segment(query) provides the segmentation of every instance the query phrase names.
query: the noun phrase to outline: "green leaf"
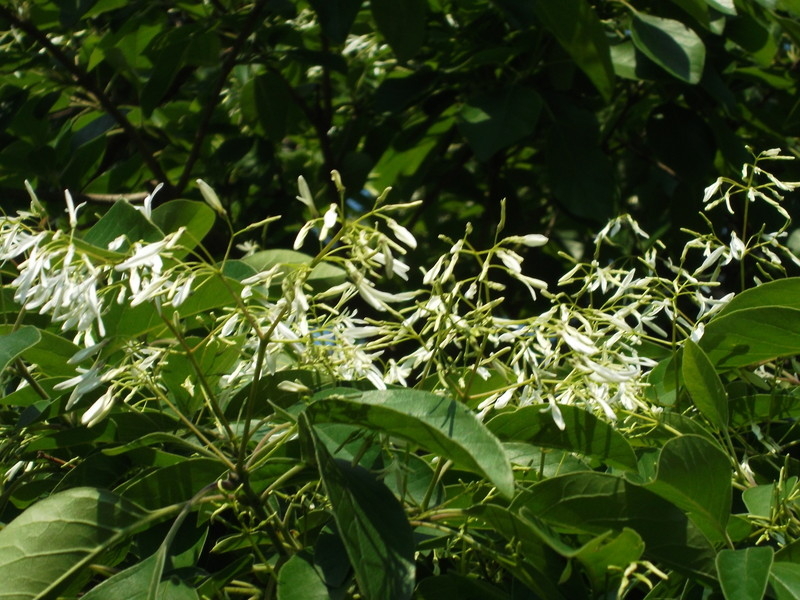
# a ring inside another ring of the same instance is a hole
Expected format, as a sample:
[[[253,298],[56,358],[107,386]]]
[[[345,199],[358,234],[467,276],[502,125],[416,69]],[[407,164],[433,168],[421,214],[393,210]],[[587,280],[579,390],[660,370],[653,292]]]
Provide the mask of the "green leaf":
[[[392,0],[371,0],[370,5],[373,17],[378,29],[401,62],[407,61],[415,56],[421,48],[425,35],[427,4],[426,0],[406,0],[399,2]]]
[[[37,329],[39,340],[22,350],[20,354],[29,363],[36,364],[40,372],[52,376],[72,376],[76,373],[74,367],[65,362],[78,351],[79,347],[70,341],[45,329]],[[12,325],[0,325],[0,335],[8,336],[14,334],[14,329]],[[27,333],[18,338],[12,338],[12,343],[20,344],[20,342],[24,342],[26,337],[32,339],[31,333]],[[14,351],[13,345],[6,357],[10,356]],[[18,330],[26,329],[30,326],[24,326]]]
[[[645,548],[645,544],[637,532],[629,528],[625,528],[616,535],[605,534],[597,536],[582,547],[575,553],[575,557],[585,569],[592,586],[596,592],[607,590],[616,587],[624,569],[632,563],[640,560]]]
[[[105,552],[124,540],[140,527],[152,520],[152,514],[145,513],[138,506],[108,491],[89,488],[74,488],[51,496],[33,505],[0,531],[0,579],[3,583],[0,589],[0,600],[53,600],[80,573]]]
[[[335,391],[316,394],[314,402],[307,410],[312,422],[336,422],[353,424],[379,430],[414,443],[428,451],[451,460],[459,467],[484,476],[495,485],[500,493],[510,498],[514,491],[514,478],[509,461],[498,439],[475,417],[474,413],[456,400],[421,391],[406,389],[393,390],[360,392],[354,390],[346,395],[341,395]]]
[[[14,361],[20,354],[36,345],[41,339],[41,335],[37,327],[25,325],[18,329],[7,334],[0,334],[0,374],[4,371],[12,361]]]
[[[460,111],[458,127],[474,152],[477,159],[485,162],[497,152],[521,140],[534,132],[543,103],[538,93],[529,87],[514,86],[507,88],[481,93],[470,98]]]
[[[298,267],[310,264],[314,258],[299,251],[280,249],[259,251],[241,260],[250,266],[258,272],[266,271],[277,265],[284,267],[278,271],[272,281],[272,285],[279,289],[280,283],[287,274]],[[344,282],[347,278],[346,271],[337,265],[325,262],[321,262],[313,267],[306,281],[316,290],[323,291]]]
[[[138,210],[126,201],[117,201],[85,235],[82,240],[106,251],[108,244],[120,236],[125,236],[129,242],[139,241],[146,242],[155,242],[164,238],[163,233]],[[123,251],[127,247],[123,245]]]
[[[702,437],[694,435],[685,435],[670,440],[664,445],[659,454],[655,480],[644,486],[686,511],[695,523],[712,541],[719,542],[725,541],[725,532],[731,508],[732,489],[731,484],[731,469],[729,459],[716,445]]]
[[[213,227],[216,219],[216,213],[206,203],[186,200],[178,199],[163,204],[153,209],[151,217],[154,224],[165,234],[174,233],[183,226],[186,230],[180,238],[180,248],[175,248],[171,254],[177,258],[182,258],[198,245]]]
[[[595,458],[613,466],[635,471],[637,467],[637,460],[632,448],[623,435],[611,426],[587,411],[575,406],[565,405],[560,407],[566,425],[563,431],[558,428],[549,412],[545,412],[547,404],[525,406],[512,412],[500,414],[490,420],[485,426],[503,441],[521,441],[548,448],[556,448]]]
[[[706,353],[710,361],[718,369],[735,368],[776,358],[800,353],[800,309],[777,306],[763,306],[733,311],[714,318],[706,327],[703,335],[698,344]]]
[[[335,44],[341,44],[346,40],[356,16],[362,4],[362,0],[310,0],[309,2],[317,15],[324,34]]]
[[[770,586],[774,595],[777,600],[800,600],[800,565],[794,563],[782,562],[775,562],[771,567],[769,579]]]
[[[277,594],[278,600],[334,600],[333,596],[310,560],[303,555],[295,554],[279,569],[277,580]]]
[[[524,508],[544,521],[569,531],[601,534],[608,530],[621,531],[627,527],[636,531],[645,542],[645,556],[687,575],[709,582],[714,581],[714,549],[706,537],[680,509],[651,491],[610,474],[585,472],[567,474],[536,483],[528,492],[522,492],[512,504],[512,509]]]
[[[746,290],[733,297],[716,315],[717,319],[736,311],[751,308],[763,308],[777,306],[800,309],[800,277],[793,277],[768,282]]]
[[[764,597],[771,567],[773,563],[774,552],[771,547],[753,547],[736,550],[724,549],[720,551],[716,558],[716,566],[720,584],[726,600],[760,600]]]
[[[363,468],[351,466],[347,461],[335,461],[314,434],[307,417],[304,412],[300,417],[301,434],[311,438],[321,478],[327,494],[338,530],[351,562],[359,587],[366,598],[393,600],[403,600],[411,597],[415,578],[413,533],[402,506],[389,489]]]
[[[658,17],[638,12],[634,13],[631,27],[632,39],[637,48],[650,59],[675,77],[691,84],[697,84],[702,76],[705,61],[706,49],[700,37],[680,21]]]
[[[556,600],[564,600],[568,597],[559,588],[559,580],[566,563],[562,557],[571,556],[573,549],[561,541],[557,534],[552,534],[544,529],[534,515],[522,515],[504,506],[488,503],[479,503],[470,508],[470,514],[484,522],[492,531],[498,533],[510,542],[518,544],[520,549],[519,559],[509,561],[505,566],[539,597]]]
[[[191,458],[178,463],[164,467],[148,473],[141,478],[135,479],[117,490],[120,495],[147,508],[158,508],[187,501],[191,498],[202,488],[216,481],[226,470],[226,466],[213,459],[207,458]]]
[[[611,161],[601,149],[599,128],[596,116],[587,110],[579,107],[564,98],[547,106],[553,120],[546,138],[546,163],[547,174],[555,199],[574,216],[591,219],[598,223],[606,223],[616,210],[616,199],[618,185]]]
[[[531,4],[537,17],[556,38],[562,47],[568,52],[575,62],[586,74],[606,101],[610,99],[614,88],[614,74],[607,36],[594,8],[585,0],[540,0]]]
[[[171,596],[165,598],[157,596],[159,586],[166,558],[166,546],[148,558],[114,575],[97,586],[83,596],[81,600],[163,600],[172,600]]]
[[[704,351],[695,343],[691,340],[686,340],[683,347],[682,361],[681,366],[684,383],[695,405],[704,417],[718,429],[724,429],[728,422],[728,398],[721,380],[715,370],[713,365]]]
[[[421,600],[439,600],[448,599],[469,600],[509,600],[509,595],[477,577],[469,577],[452,573],[448,574],[428,577],[421,580],[416,591],[416,599]]]

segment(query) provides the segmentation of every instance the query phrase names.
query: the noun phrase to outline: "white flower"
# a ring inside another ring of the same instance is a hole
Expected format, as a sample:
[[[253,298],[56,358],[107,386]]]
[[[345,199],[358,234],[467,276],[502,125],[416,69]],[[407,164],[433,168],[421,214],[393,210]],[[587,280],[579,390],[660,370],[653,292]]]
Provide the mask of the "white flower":
[[[295,198],[301,202],[311,210],[313,217],[318,215],[308,184],[302,175],[298,177],[298,187],[300,195]]]
[[[711,199],[717,192],[721,186],[723,182],[723,178],[720,177],[712,184],[705,188],[704,192],[704,196],[702,200],[702,204],[707,204]]]
[[[79,209],[85,205],[85,203],[81,203],[76,207],[74,203],[71,195],[69,191],[65,189],[65,198],[67,206],[66,212],[68,213],[69,219],[69,224],[71,229],[74,230],[77,225],[77,213]]]
[[[522,269],[521,263],[523,259],[519,254],[510,250],[503,249],[499,249],[496,253],[498,257],[509,270],[516,274],[521,273]]]
[[[336,225],[338,218],[338,209],[337,205],[332,203],[329,208],[323,216],[323,225],[319,233],[319,238],[321,241],[327,238],[329,230]]]
[[[731,237],[730,248],[731,256],[736,260],[742,260],[746,249],[745,245],[735,232],[731,232]]]
[[[109,387],[107,391],[97,399],[81,417],[81,423],[88,427],[92,427],[102,421],[110,412],[114,405],[113,387]]]
[[[407,228],[397,223],[394,219],[388,218],[386,220],[387,224],[394,234],[396,238],[410,248],[416,248],[417,242],[412,233]]]
[[[501,241],[504,243],[515,244],[521,244],[530,247],[538,247],[546,245],[549,240],[546,236],[539,234],[528,234],[521,236],[510,236]]]
[[[226,211],[213,188],[201,179],[196,179],[196,182],[205,201],[213,210],[222,216],[226,216]]]

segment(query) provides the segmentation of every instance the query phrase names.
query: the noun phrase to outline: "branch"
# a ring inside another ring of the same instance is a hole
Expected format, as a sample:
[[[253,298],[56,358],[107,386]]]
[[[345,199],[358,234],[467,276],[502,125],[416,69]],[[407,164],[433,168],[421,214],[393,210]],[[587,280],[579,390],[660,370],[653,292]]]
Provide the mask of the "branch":
[[[259,15],[266,5],[267,0],[258,0],[233,43],[229,49],[214,87],[201,115],[200,124],[198,128],[183,171],[176,187],[176,193],[180,194],[184,191],[190,180],[193,167],[198,160],[203,141],[208,133],[208,129],[224,85],[237,60],[240,51],[247,39],[253,32],[258,24]]]
[[[11,10],[0,3],[0,16],[6,19],[14,26],[28,34],[40,45],[72,76],[76,83],[92,96],[100,105],[118,124],[129,137],[136,147],[145,164],[157,180],[164,183],[167,188],[172,188],[170,181],[141,136],[139,132],[102,89],[96,85],[88,73],[75,63],[58,47],[51,42],[45,33],[41,31],[33,24],[20,18]]]

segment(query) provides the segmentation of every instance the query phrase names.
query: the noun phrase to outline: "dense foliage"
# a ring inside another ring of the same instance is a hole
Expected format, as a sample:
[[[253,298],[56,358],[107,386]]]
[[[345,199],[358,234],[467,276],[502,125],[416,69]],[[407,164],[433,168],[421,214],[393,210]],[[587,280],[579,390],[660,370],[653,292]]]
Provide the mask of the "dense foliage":
[[[592,252],[586,234],[621,212],[631,212],[648,231],[663,237],[685,225],[694,229],[703,187],[720,173],[732,177],[748,158],[745,143],[757,148],[781,147],[795,155],[800,131],[797,72],[800,7],[796,0],[583,0],[515,1],[382,0],[294,1],[13,0],[0,4],[0,185],[5,203],[15,196],[24,207],[23,180],[30,180],[43,202],[58,206],[65,188],[100,212],[115,198],[164,184],[154,203],[178,197],[200,198],[193,181],[200,176],[220,194],[237,228],[277,212],[292,218],[259,240],[263,247],[288,247],[301,216],[284,205],[302,174],[324,205],[338,197],[327,175],[335,168],[357,202],[369,204],[380,191],[393,185],[395,199],[423,201],[403,223],[418,232],[422,245],[442,234],[458,238],[466,221],[499,222],[501,198],[508,198],[508,232],[545,231],[558,247],[579,258]],[[480,245],[491,245],[492,229],[483,227],[473,234]],[[548,275],[558,276],[561,266],[551,260]]]
[[[67,193],[65,229],[52,229],[32,188],[30,210],[0,220],[3,271],[0,364],[2,371],[0,530],[0,599],[227,598],[331,599],[336,598],[687,598],[710,593],[727,598],[797,598],[800,587],[797,428],[800,337],[800,277],[786,277],[800,261],[784,244],[790,222],[781,197],[800,185],[776,179],[769,167],[791,158],[769,150],[744,166],[740,180],[721,177],[705,190],[707,230],[689,233],[678,263],[628,215],[613,220],[597,234],[595,260],[577,263],[553,288],[530,275],[518,248],[541,252],[549,241],[542,234],[506,235],[501,222],[489,249],[473,246],[469,226],[423,274],[422,285],[397,294],[386,291],[386,280],[407,280],[418,241],[396,220],[419,204],[378,201],[361,216],[346,216],[347,195],[336,172],[332,173],[340,201],[320,210],[302,177],[297,198],[309,217],[296,236],[293,250],[267,250],[215,261],[200,243],[216,221],[231,222],[215,190],[199,179],[206,204],[175,199],[156,208],[120,202],[87,230],[79,226],[82,207]],[[502,305],[511,285],[545,301],[548,309],[530,318],[508,319]],[[761,203],[775,212],[783,225],[772,231],[750,221],[749,212]],[[711,223],[724,213],[741,218],[747,229],[717,232]],[[719,297],[719,279],[726,270],[744,291]],[[624,260],[601,259],[608,246],[628,249]],[[267,223],[232,232],[229,248]]]

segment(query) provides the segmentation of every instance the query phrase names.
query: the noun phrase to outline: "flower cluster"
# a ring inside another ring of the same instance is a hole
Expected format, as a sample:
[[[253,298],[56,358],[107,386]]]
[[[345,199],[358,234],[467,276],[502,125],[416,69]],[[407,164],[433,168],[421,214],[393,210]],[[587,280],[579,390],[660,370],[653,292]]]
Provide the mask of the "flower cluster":
[[[387,203],[385,191],[371,209],[350,215],[339,174],[331,174],[340,199],[320,211],[303,177],[298,180],[299,198],[310,216],[297,235],[291,260],[269,261],[270,251],[257,251],[244,241],[242,264],[253,265],[252,271],[229,274],[225,263],[186,262],[182,228],[151,242],[120,237],[101,249],[82,240],[78,231],[78,210],[67,193],[68,232],[40,230],[33,224],[43,212],[33,193],[31,211],[0,219],[0,260],[5,263],[15,300],[26,311],[46,315],[81,348],[72,361],[78,370],[55,386],[54,391],[68,393],[67,411],[94,398],[80,419],[89,425],[99,422],[117,403],[151,399],[172,403],[182,395],[201,395],[207,407],[224,406],[254,380],[292,368],[324,373],[326,381],[365,380],[375,388],[420,386],[461,398],[482,417],[508,406],[541,405],[563,429],[560,406],[575,403],[613,421],[628,413],[656,410],[647,400],[647,375],[655,364],[654,345],[675,350],[676,340],[701,338],[705,322],[733,296],[722,276],[723,269],[750,261],[766,277],[800,261],[782,243],[789,222],[776,232],[733,230],[693,234],[676,261],[627,214],[612,220],[596,235],[594,256],[585,262],[560,254],[574,266],[553,286],[527,272],[522,250],[551,251],[544,235],[502,236],[502,219],[493,248],[483,250],[471,245],[469,224],[459,240],[442,238],[446,250],[417,273],[406,262],[418,242],[401,217],[414,203]],[[738,196],[748,204],[761,199],[784,215],[778,192],[795,188],[764,171],[761,162],[786,158],[773,151],[763,153],[744,171],[745,183],[722,178],[708,188],[704,200],[707,209],[722,205],[732,211]],[[523,319],[510,317],[503,308],[507,285],[519,285],[546,307],[540,314]],[[160,361],[183,353],[196,376],[182,375],[179,393],[161,378]],[[147,306],[147,326],[130,328],[135,337],[118,336],[119,321]],[[198,179],[201,194],[219,217],[227,220],[225,209],[212,189]],[[200,368],[204,355],[225,356],[211,376]],[[634,243],[637,252],[620,252],[608,259],[606,251]],[[139,211],[150,220],[149,197]],[[297,252],[316,245],[313,255]]]

